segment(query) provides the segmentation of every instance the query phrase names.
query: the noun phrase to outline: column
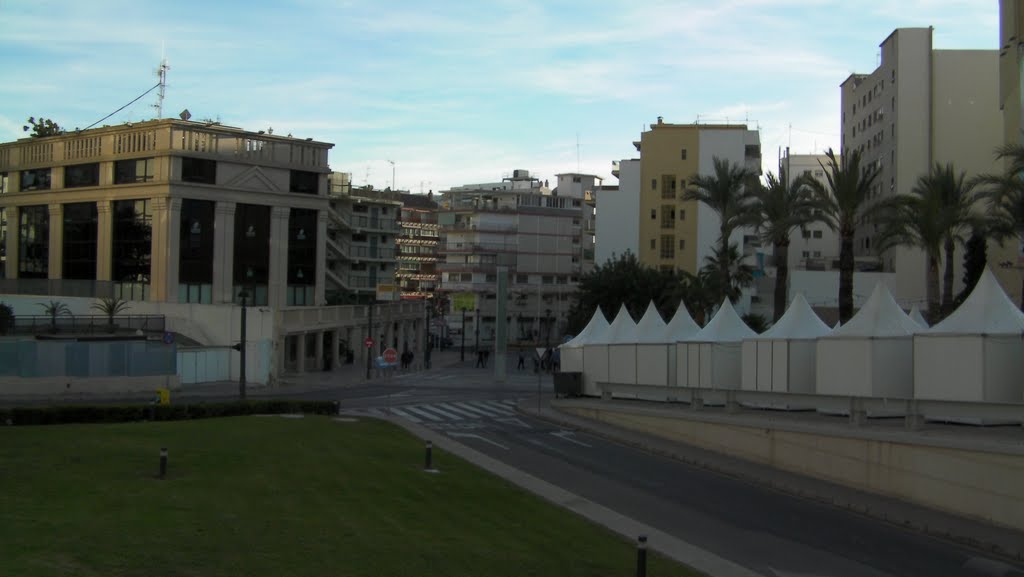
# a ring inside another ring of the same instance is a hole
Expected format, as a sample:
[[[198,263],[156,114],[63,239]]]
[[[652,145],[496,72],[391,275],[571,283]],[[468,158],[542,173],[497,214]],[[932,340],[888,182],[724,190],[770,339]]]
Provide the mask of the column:
[[[152,206],[152,218],[150,276],[150,299],[157,302],[167,302],[167,280],[166,276],[167,264],[167,255],[168,197],[157,197],[150,199]]]
[[[324,350],[323,343],[325,331],[317,331],[315,334],[316,339],[314,345],[314,356],[315,358],[314,371],[322,371],[323,369]]]
[[[20,215],[18,206],[10,206],[6,207],[7,227],[5,279],[13,279],[18,277],[19,250],[20,236]],[[16,173],[11,175],[11,178],[15,178]]]
[[[108,200],[97,201],[97,266],[96,277],[97,281],[112,281],[112,254],[113,232],[112,203]]]
[[[62,279],[63,233],[63,212],[61,203],[49,204],[49,214],[48,265],[48,279]]]
[[[306,337],[305,333],[299,333],[293,336],[297,339],[296,348],[296,368],[298,372],[305,372],[306,344]]]
[[[212,288],[212,300],[214,304],[233,302],[233,270],[235,214],[235,202],[229,202],[217,201],[215,207],[213,271]]]
[[[332,349],[330,352],[331,365],[332,371],[337,371],[341,363],[340,344],[342,340],[343,334],[342,330],[340,328],[335,330],[332,340]]]
[[[166,302],[179,302],[179,295],[180,250],[181,228],[181,218],[182,198],[171,198],[168,200],[167,219],[166,255],[166,285],[167,295]]]
[[[280,309],[284,307],[287,301],[288,219],[290,211],[289,207],[274,206],[271,211],[268,304],[271,308]],[[318,261],[317,266],[323,266]]]
[[[317,217],[317,224],[316,265],[314,293],[314,303],[318,306],[326,306],[325,287],[326,280],[325,271],[327,265],[326,258],[326,247],[328,215],[326,210],[319,210]]]

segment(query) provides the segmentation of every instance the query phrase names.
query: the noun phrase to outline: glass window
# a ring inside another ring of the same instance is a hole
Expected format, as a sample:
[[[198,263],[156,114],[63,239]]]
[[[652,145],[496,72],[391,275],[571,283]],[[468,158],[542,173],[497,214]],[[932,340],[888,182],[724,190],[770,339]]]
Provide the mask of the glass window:
[[[203,159],[188,157],[182,157],[182,171],[181,180],[187,182],[192,182],[210,184],[216,184],[216,161],[207,159]]]
[[[661,238],[661,242],[660,257],[666,259],[671,259],[675,257],[675,240],[673,235],[663,235]]]
[[[308,194],[317,194],[319,185],[319,174],[315,172],[292,170],[290,172],[290,192]]]
[[[317,220],[317,211],[313,209],[302,209],[292,208],[289,215],[287,281],[289,285],[311,285],[315,284],[316,270]]]
[[[151,181],[154,177],[154,158],[143,158],[141,159],[120,160],[114,162],[114,184],[126,184]]]
[[[270,227],[271,207],[261,205],[237,204],[235,214],[235,229],[233,281],[236,296],[244,288],[250,295],[252,305],[267,305],[266,292],[269,281],[270,235]]]
[[[213,201],[190,199],[183,199],[179,232],[179,302],[200,303],[209,304],[212,290],[215,205]]]
[[[69,203],[63,205],[63,250],[62,277],[68,279],[96,280],[98,222],[97,205],[93,202],[86,203]]]
[[[84,164],[67,166],[64,169],[64,184],[65,188],[69,188],[93,186],[98,186],[99,182],[99,163]]]
[[[134,300],[144,298],[150,281],[152,237],[152,209],[148,199],[117,201],[113,202],[112,279],[117,284],[125,285],[120,296]]]
[[[816,230],[814,231],[813,232],[813,238],[819,239],[822,238],[822,231],[820,230]]]
[[[8,172],[0,172],[0,194],[6,194],[9,190],[9,177]]]
[[[0,207],[0,278],[5,278],[6,274],[6,256],[7,234],[7,212],[5,207]]]
[[[44,279],[48,277],[49,239],[49,208],[44,205],[21,207],[19,213],[19,245],[18,278],[27,278]]]
[[[24,191],[37,190],[46,190],[50,189],[51,183],[51,168],[43,168],[41,169],[26,170],[21,172],[21,179],[20,190]]]

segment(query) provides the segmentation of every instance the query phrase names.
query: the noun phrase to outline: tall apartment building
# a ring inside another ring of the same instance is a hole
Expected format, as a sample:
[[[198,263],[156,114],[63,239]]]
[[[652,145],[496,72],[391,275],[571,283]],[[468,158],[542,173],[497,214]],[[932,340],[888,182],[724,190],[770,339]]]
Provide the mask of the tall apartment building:
[[[595,241],[595,261],[597,265],[602,265],[629,252],[636,256],[640,255],[640,159],[625,159],[613,162],[612,174],[619,180],[618,186],[602,186],[596,191],[595,208],[596,212]]]
[[[440,248],[441,289],[448,301],[447,322],[453,334],[465,333],[467,345],[475,345],[478,334],[480,343],[491,343],[496,325],[496,290],[498,267],[507,267],[509,272],[508,333],[510,342],[525,341],[554,344],[562,332],[570,304],[570,297],[583,271],[584,221],[588,209],[583,197],[556,195],[526,170],[515,170],[510,177],[483,190],[463,186],[442,193],[438,217],[442,238]]]
[[[815,270],[828,270],[834,268],[833,264],[837,263],[839,254],[839,238],[837,233],[821,222],[815,222],[800,230],[794,231],[791,235],[788,257],[788,267]],[[789,186],[800,176],[809,176],[827,187],[827,181],[824,167],[828,166],[827,156],[819,154],[791,154],[787,147],[780,161],[780,173],[785,172]]]
[[[639,259],[646,265],[661,268],[670,268],[696,273],[713,250],[719,234],[719,219],[713,211],[701,203],[682,200],[682,193],[691,184],[693,175],[713,175],[713,159],[718,158],[749,168],[757,174],[761,174],[761,150],[758,130],[749,130],[746,125],[679,124],[664,123],[659,116],[658,122],[649,127],[634,144],[640,153],[640,192]],[[736,231],[730,240],[743,248],[743,231]]]
[[[218,124],[165,119],[65,133],[57,136],[24,139],[0,145],[0,243],[3,249],[0,292],[93,297],[113,296],[127,299],[172,303],[233,303],[245,289],[250,304],[280,307],[324,304],[325,243],[327,216],[327,153],[333,144],[247,131]]]
[[[400,231],[398,238],[397,270],[396,275],[401,298],[406,299],[433,299],[439,283],[439,274],[437,267],[439,260],[439,226],[437,220],[438,204],[434,201],[432,193],[428,195],[403,193],[399,195],[401,204]]]
[[[1024,116],[1021,97],[1021,68],[1024,62],[1024,0],[1000,0],[999,103],[1003,113],[1003,144],[1024,145]],[[988,248],[989,263],[1003,287],[1019,303],[1024,303],[1024,240],[1018,238],[1016,242],[998,243],[990,242]]]
[[[970,176],[998,171],[999,167],[994,161],[994,150],[1002,143],[1003,127],[999,108],[998,53],[993,50],[933,50],[931,28],[902,28],[896,30],[881,43],[881,64],[871,74],[852,74],[841,84],[841,144],[843,152],[860,150],[864,163],[878,167],[880,173],[871,196],[876,199],[910,192],[918,179],[936,164],[950,163]],[[896,295],[906,302],[925,302],[925,258],[920,250],[900,248],[889,251],[880,258],[882,267],[897,274]],[[863,258],[875,254],[878,248],[872,244],[878,232],[876,225],[868,223],[858,229],[855,239],[855,253]],[[959,250],[954,259],[959,267],[963,263]],[[962,273],[954,275],[959,286]]]
[[[399,293],[395,278],[399,238],[402,232],[399,222],[402,206],[399,193],[388,190],[375,190],[371,187],[352,188],[350,173],[335,172],[329,175],[330,188],[328,213],[330,225],[327,231],[327,259],[326,266],[327,294],[331,303],[338,304],[364,303],[374,300],[397,300]]]

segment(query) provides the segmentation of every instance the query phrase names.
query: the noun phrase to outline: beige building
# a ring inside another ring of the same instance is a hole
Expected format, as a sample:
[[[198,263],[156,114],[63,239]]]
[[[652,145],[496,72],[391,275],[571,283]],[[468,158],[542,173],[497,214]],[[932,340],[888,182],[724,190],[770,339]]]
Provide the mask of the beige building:
[[[837,264],[839,252],[839,238],[837,233],[821,222],[814,222],[800,230],[794,231],[791,235],[788,256],[789,267],[793,269],[830,270]],[[780,161],[780,172],[785,172],[789,186],[797,178],[803,175],[809,176],[827,187],[827,181],[824,167],[828,166],[828,157],[822,154],[791,154],[787,147]]]
[[[1021,98],[1021,68],[1024,62],[1024,0],[1000,0],[999,102],[1003,113],[1003,144],[1024,144],[1024,117]],[[996,243],[989,242],[988,255],[992,269],[1009,295],[1019,304],[1024,303],[1024,243],[1019,238],[1017,242],[1008,242],[1001,246]]]
[[[761,174],[761,154],[759,132],[744,125],[677,124],[664,123],[659,116],[658,122],[649,127],[634,144],[640,153],[639,225],[638,256],[641,262],[652,267],[676,269],[696,273],[714,248],[719,234],[719,218],[709,208],[695,201],[682,201],[682,193],[691,183],[692,175],[713,175],[713,158],[721,158],[746,167]],[[743,231],[736,231],[731,240],[743,248]],[[602,242],[598,229],[598,245]]]
[[[933,50],[931,28],[902,28],[896,30],[881,43],[881,65],[869,74],[852,74],[841,85],[842,152],[860,150],[865,163],[877,166],[880,173],[870,197],[880,199],[894,194],[910,192],[918,179],[936,164],[950,163],[970,176],[998,171],[993,152],[1002,142],[1003,128],[999,105],[998,52],[991,50]],[[895,272],[898,280],[895,295],[904,304],[925,303],[925,259],[921,250],[898,248],[881,255],[882,270]],[[867,223],[859,229],[855,238],[855,255],[865,257],[875,255],[878,247],[873,245],[878,232],[876,225]],[[954,257],[958,270],[955,275],[958,291],[961,283],[962,253],[959,249]]]

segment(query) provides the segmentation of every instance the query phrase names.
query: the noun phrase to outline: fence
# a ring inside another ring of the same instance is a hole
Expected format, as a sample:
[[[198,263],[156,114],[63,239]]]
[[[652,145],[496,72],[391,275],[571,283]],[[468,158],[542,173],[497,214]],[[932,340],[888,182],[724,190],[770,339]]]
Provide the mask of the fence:
[[[109,318],[105,315],[57,315],[55,325],[57,334],[74,334],[85,335],[109,333]],[[166,319],[164,315],[115,315],[113,319],[115,331],[127,331],[134,332],[140,330],[146,333],[164,333],[166,325]],[[43,334],[53,331],[53,318],[48,315],[15,315],[13,324],[8,330],[8,334],[21,335]]]
[[[0,341],[0,376],[14,376],[26,378],[57,377],[102,377],[125,376],[135,377],[169,375],[176,375],[176,350],[174,346],[147,340],[92,341],[51,340],[42,341],[24,339]]]

